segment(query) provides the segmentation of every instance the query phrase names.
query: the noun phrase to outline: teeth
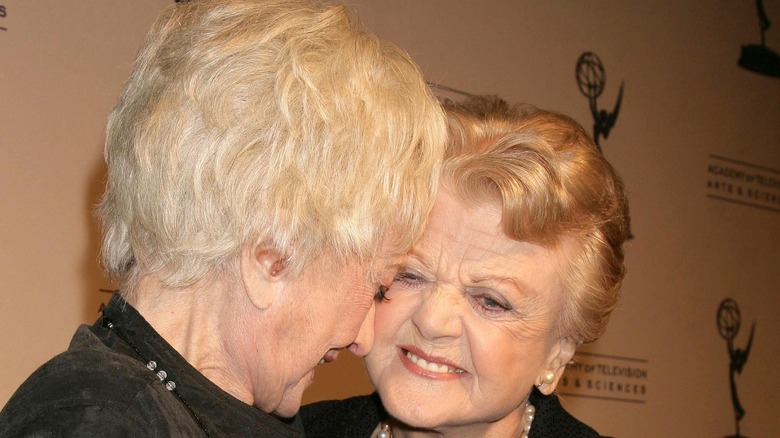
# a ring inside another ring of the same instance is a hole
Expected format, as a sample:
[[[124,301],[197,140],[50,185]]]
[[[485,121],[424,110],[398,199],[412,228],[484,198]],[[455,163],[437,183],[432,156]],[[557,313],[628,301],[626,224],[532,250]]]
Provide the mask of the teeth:
[[[409,360],[421,368],[430,371],[440,373],[463,373],[464,371],[460,369],[454,368],[446,365],[429,362],[417,356],[412,353],[407,351],[406,355]]]
[[[323,358],[319,361],[319,365],[322,365],[326,363],[325,358]]]

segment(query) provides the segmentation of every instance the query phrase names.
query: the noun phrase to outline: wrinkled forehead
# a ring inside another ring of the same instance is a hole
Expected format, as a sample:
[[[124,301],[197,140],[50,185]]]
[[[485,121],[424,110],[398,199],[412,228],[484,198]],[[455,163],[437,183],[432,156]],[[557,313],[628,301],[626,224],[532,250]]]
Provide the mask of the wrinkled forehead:
[[[400,269],[409,253],[410,249],[398,242],[404,241],[400,237],[402,231],[390,229],[386,232],[381,244],[373,259],[366,261],[363,265],[369,279],[375,282],[384,280],[383,277],[392,276]]]
[[[490,259],[503,256],[512,242],[501,229],[501,205],[495,201],[483,200],[476,202],[466,201],[444,186],[439,192],[423,236],[415,245],[410,254],[421,259],[430,259],[456,257],[447,263],[462,262],[464,258],[473,259]]]
[[[497,260],[510,261],[522,254],[523,259],[532,255],[539,256],[549,253],[559,268],[565,268],[569,260],[574,256],[579,240],[572,236],[558,235],[553,239],[519,238],[507,235],[503,222],[505,218],[501,199],[488,191],[481,197],[471,196],[464,199],[460,192],[453,191],[448,186],[442,186],[439,192],[423,236],[414,247],[410,255],[429,258],[442,256],[442,253],[456,253],[465,260],[484,261]]]
[[[479,178],[462,178],[456,181],[451,177],[444,176],[439,190],[462,204],[465,208],[474,209],[491,210],[497,213],[500,220],[499,229],[510,239],[535,243],[551,249],[561,246],[568,246],[567,241],[578,240],[583,231],[580,226],[570,227],[573,223],[567,224],[557,212],[556,208],[539,199],[523,199],[522,193],[510,188],[499,188],[492,180]]]

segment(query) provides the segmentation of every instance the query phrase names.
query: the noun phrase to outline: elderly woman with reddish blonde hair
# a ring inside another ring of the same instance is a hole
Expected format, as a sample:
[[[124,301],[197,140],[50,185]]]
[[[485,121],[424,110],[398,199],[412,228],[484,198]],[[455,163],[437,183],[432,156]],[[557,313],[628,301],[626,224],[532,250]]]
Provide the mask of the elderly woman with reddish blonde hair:
[[[596,432],[567,413],[561,406],[554,391],[566,367],[582,343],[594,341],[604,332],[610,314],[616,306],[625,269],[622,246],[628,235],[627,205],[621,180],[581,127],[569,117],[528,107],[512,106],[497,98],[478,98],[448,108],[450,135],[438,197],[422,239],[415,244],[389,290],[378,297],[374,348],[365,359],[370,378],[378,391],[374,395],[306,406],[301,413],[308,436],[393,437],[597,437]]]

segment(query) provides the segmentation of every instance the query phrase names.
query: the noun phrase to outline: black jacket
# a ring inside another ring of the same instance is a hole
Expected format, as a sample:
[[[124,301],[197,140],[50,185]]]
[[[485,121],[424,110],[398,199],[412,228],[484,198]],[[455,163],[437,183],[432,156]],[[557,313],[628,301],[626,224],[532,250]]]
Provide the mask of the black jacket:
[[[369,438],[379,422],[387,417],[378,394],[374,393],[369,396],[360,396],[338,401],[326,401],[304,406],[300,412],[307,438]],[[531,393],[530,402],[535,406],[536,411],[529,437],[534,438],[586,438],[599,437],[598,433],[572,416],[564,410],[556,396],[545,396],[535,389]]]
[[[92,326],[81,326],[75,334],[67,351],[57,356],[42,366],[22,384],[0,413],[0,437],[98,437],[199,437],[209,435],[213,437],[304,437],[299,418],[286,422],[275,418],[227,394],[195,369],[146,322],[143,317],[117,294],[112,299],[101,318]],[[149,360],[155,362],[154,371],[148,367]],[[169,390],[171,381],[176,392]]]

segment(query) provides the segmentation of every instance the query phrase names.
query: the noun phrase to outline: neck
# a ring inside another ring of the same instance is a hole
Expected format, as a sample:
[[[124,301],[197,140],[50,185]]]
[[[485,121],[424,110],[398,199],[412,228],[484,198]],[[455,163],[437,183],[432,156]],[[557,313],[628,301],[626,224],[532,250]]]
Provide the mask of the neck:
[[[527,437],[526,430],[530,429],[533,418],[533,413],[529,415],[525,412],[530,404],[524,403],[523,405],[498,421],[484,422],[432,429],[412,429],[405,425],[394,422],[389,423],[392,429],[392,438],[462,438],[479,436],[514,437]]]
[[[229,394],[247,404],[253,404],[253,393],[248,375],[237,358],[232,355],[231,340],[240,335],[241,331],[233,325],[241,313],[235,304],[241,300],[231,299],[230,295],[234,289],[221,282],[211,282],[207,285],[199,284],[186,288],[170,289],[161,288],[155,279],[144,279],[128,301],[160,335],[191,365],[208,379]]]

